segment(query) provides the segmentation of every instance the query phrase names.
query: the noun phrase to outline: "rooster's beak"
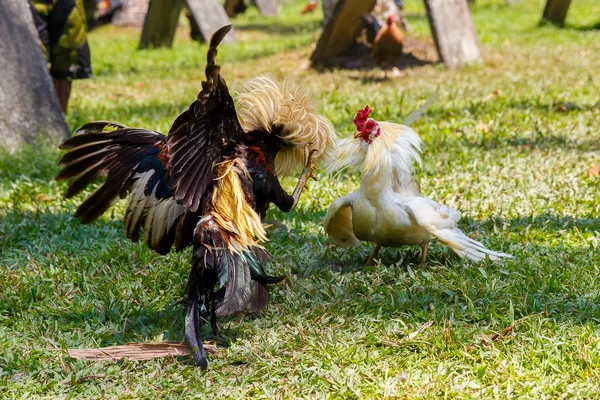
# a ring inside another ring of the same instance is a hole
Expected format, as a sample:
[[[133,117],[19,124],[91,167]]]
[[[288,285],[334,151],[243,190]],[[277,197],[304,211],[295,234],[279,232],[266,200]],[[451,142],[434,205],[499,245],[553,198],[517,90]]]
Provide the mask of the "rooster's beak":
[[[356,132],[355,130],[354,137],[355,139],[360,137],[362,134],[361,132],[357,130]]]

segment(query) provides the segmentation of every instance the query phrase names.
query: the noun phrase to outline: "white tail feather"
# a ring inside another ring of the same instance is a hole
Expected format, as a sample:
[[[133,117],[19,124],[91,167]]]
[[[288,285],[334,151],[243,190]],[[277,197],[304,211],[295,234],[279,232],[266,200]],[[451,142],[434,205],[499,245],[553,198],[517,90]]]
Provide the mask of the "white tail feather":
[[[439,239],[447,245],[457,254],[462,258],[468,258],[474,261],[479,261],[488,257],[492,260],[496,260],[504,258],[511,258],[512,256],[508,254],[487,249],[483,244],[466,236],[456,225],[460,219],[460,213],[456,210],[445,205],[441,205],[434,201],[423,197],[406,197],[398,196],[397,198],[414,217],[417,223],[428,232]]]
[[[493,251],[487,248],[481,243],[468,237],[458,228],[452,229],[444,229],[430,232],[435,236],[450,247],[454,252],[462,258],[468,258],[474,261],[480,261],[488,257],[492,260],[498,260],[504,258],[512,258],[512,255],[505,253]]]

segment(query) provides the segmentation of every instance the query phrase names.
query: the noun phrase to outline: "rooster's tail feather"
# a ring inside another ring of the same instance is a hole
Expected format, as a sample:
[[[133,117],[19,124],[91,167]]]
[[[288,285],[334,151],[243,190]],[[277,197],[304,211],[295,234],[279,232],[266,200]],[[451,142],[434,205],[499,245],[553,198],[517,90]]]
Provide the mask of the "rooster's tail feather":
[[[237,251],[232,243],[237,241],[236,236],[219,224],[219,220],[210,215],[201,219],[198,224],[195,231],[197,250],[194,255],[194,268],[204,270],[206,274],[214,274],[212,279],[202,283],[206,290],[218,285],[221,289],[215,299],[217,301],[216,316],[226,316],[248,309],[255,311],[259,311],[267,304],[260,299],[267,297],[266,284],[279,282],[284,278],[267,275],[261,265],[266,261],[267,252],[261,246],[254,246],[242,251]]]
[[[513,256],[509,254],[495,251],[488,249],[480,242],[468,237],[458,228],[451,229],[443,229],[432,232],[436,237],[446,244],[458,255],[462,258],[468,258],[474,261],[480,261],[488,257],[492,260],[498,260],[504,258],[512,258]]]

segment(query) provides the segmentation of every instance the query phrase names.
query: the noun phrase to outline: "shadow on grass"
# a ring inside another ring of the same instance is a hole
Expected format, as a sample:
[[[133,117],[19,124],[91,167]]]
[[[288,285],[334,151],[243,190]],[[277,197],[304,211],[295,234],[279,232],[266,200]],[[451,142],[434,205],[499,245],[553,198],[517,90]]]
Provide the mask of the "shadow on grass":
[[[560,28],[566,30],[579,31],[583,32],[590,31],[600,30],[600,20],[590,25],[575,25],[568,23],[555,23],[551,21],[545,20],[541,20],[538,25],[540,27],[555,27]]]
[[[584,32],[587,31],[591,31],[600,30],[600,20],[595,23],[591,25],[586,26],[582,26],[567,24],[564,27],[564,29],[580,31]]]
[[[549,212],[534,216],[515,217],[509,220],[494,218],[481,221],[464,218],[459,225],[465,233],[494,250],[512,253],[517,258],[499,262],[485,261],[478,263],[462,260],[438,240],[433,240],[426,265],[418,267],[420,247],[382,248],[377,266],[363,266],[374,245],[366,243],[356,249],[340,249],[328,246],[320,235],[307,235],[302,238],[307,244],[297,252],[306,255],[306,259],[300,260],[284,248],[277,251],[277,257],[292,268],[293,272],[303,277],[345,275],[345,279],[328,278],[339,283],[357,279],[361,282],[347,289],[336,288],[322,300],[331,306],[343,298],[346,302],[360,304],[355,308],[342,307],[334,312],[346,317],[371,315],[376,318],[425,313],[426,317],[441,322],[445,319],[454,319],[456,305],[465,311],[474,304],[483,307],[501,307],[505,313],[511,304],[524,303],[515,316],[519,318],[532,313],[544,313],[559,321],[600,323],[600,294],[593,292],[581,292],[577,268],[588,270],[598,259],[598,252],[584,245],[580,246],[535,244],[536,231],[545,237],[547,231],[554,232],[549,242],[556,242],[565,232],[571,236],[596,232],[600,229],[600,218],[580,218],[567,215],[555,215]],[[486,233],[495,229],[510,234],[511,247],[495,245],[486,240]],[[457,317],[467,323],[494,320],[492,315],[480,310],[472,315]],[[510,287],[505,292],[488,289],[492,279]],[[325,305],[312,304],[317,314]],[[404,256],[413,257],[408,264],[402,263]],[[374,293],[380,293],[378,302],[371,300]],[[394,288],[393,276],[397,276],[398,290]],[[386,278],[380,278],[381,271],[385,271]],[[292,242],[299,240],[290,233]],[[356,273],[365,277],[356,278]],[[320,250],[309,252],[311,248]]]
[[[424,321],[431,319],[441,324],[448,319],[457,319],[463,324],[475,324],[481,321],[492,321],[507,312],[510,304],[526,303],[515,311],[515,319],[533,313],[544,313],[559,320],[580,323],[597,322],[600,317],[600,296],[584,296],[564,285],[563,273],[577,267],[577,258],[586,256],[585,249],[556,248],[536,244],[537,258],[553,259],[556,265],[548,264],[542,272],[535,266],[536,260],[531,261],[518,254],[516,260],[498,263],[484,262],[479,264],[462,261],[439,242],[432,246],[427,264],[421,268],[411,265],[412,272],[398,263],[403,256],[416,248],[387,249],[382,252],[381,264],[365,269],[362,264],[373,248],[367,244],[358,249],[335,251],[327,246],[325,238],[319,234],[304,234],[279,230],[269,232],[271,250],[274,255],[267,270],[289,268],[303,280],[311,280],[312,275],[325,276],[315,283],[316,296],[296,305],[291,299],[286,302],[287,313],[307,313],[322,314],[325,309],[339,317],[396,318],[400,315]],[[34,312],[49,326],[62,326],[61,331],[86,332],[103,346],[124,344],[133,341],[148,341],[158,338],[177,341],[183,338],[185,306],[179,303],[185,286],[185,278],[174,287],[168,287],[170,302],[164,306],[136,306],[117,289],[109,293],[91,293],[93,300],[87,299],[65,313],[48,307],[36,308]],[[98,235],[108,236],[104,242],[115,241],[122,229],[115,233],[113,223],[97,222],[95,227],[82,229],[68,214],[36,216],[26,213],[14,213],[7,221],[36,220],[30,224],[42,229],[35,231],[24,230],[23,236],[19,241],[10,240],[1,246],[22,247],[28,242],[37,242],[39,234],[45,237],[62,237],[63,243],[73,242],[74,249],[79,249],[79,255],[93,251],[80,244],[97,242]],[[528,229],[596,231],[600,228],[600,220],[591,218],[579,218],[546,213],[533,217],[517,217],[507,220],[492,218],[482,221],[464,219],[460,226],[467,232],[479,231],[476,238],[485,237],[485,231],[497,228],[510,232],[520,232]],[[215,339],[219,346],[226,347],[235,340],[248,336],[234,327],[243,319],[265,317],[239,314],[219,321],[221,330]],[[282,220],[290,226],[321,221],[326,211],[299,210],[286,214]],[[485,286],[494,277],[506,281],[511,290],[495,291]],[[274,289],[276,299],[296,295],[293,288],[283,284]],[[353,281],[351,285],[331,286],[337,280],[334,276],[341,273]],[[61,244],[43,251],[71,253]],[[130,272],[121,271],[119,281],[126,279],[127,274],[135,274],[136,266],[130,265]],[[13,296],[15,302],[35,304],[36,300]],[[98,228],[108,224],[111,235]],[[432,281],[431,276],[441,277],[442,283]],[[207,326],[204,337],[213,338]],[[92,285],[99,291],[105,283]],[[97,274],[89,277],[90,282],[97,279]],[[481,268],[489,275],[481,277]],[[124,257],[128,256],[115,254],[110,257]],[[455,316],[461,309],[464,315]],[[18,318],[14,311],[8,314]],[[77,228],[69,231],[70,224]]]
[[[467,145],[471,147],[477,148],[494,149],[509,146],[517,148],[522,151],[537,150],[546,150],[555,148],[575,150],[583,152],[587,152],[600,150],[600,141],[594,139],[582,140],[574,140],[566,135],[554,134],[538,135],[534,138],[530,137],[514,136],[499,139],[495,138],[481,138],[481,140],[460,139]]]
[[[270,34],[283,36],[296,35],[308,31],[313,32],[321,27],[320,21],[310,20],[299,20],[292,22],[277,21],[269,20],[269,22],[261,22],[255,21],[239,23],[235,27],[236,30],[245,31],[259,30]]]
[[[337,55],[329,57],[313,65],[313,69],[318,72],[326,72],[338,68],[342,69],[368,71],[375,70],[379,68],[372,54],[372,48],[363,43],[356,42],[351,44]],[[436,50],[430,37],[406,37],[403,42],[402,50],[403,54],[399,57],[393,60],[393,68],[400,71],[430,65],[439,64],[440,60]],[[389,75],[393,73],[384,69],[384,77],[368,75],[359,77],[351,77],[351,79],[360,79],[363,84],[376,83],[389,80]],[[392,69],[390,65],[386,68]]]
[[[438,119],[452,117],[459,113],[467,112],[471,115],[475,116],[483,114],[487,114],[492,110],[501,107],[503,111],[509,110],[530,111],[535,111],[558,115],[567,115],[590,111],[596,111],[600,110],[600,103],[586,104],[567,102],[555,102],[552,104],[542,103],[534,99],[513,100],[505,99],[501,97],[492,98],[487,101],[473,101],[471,104],[459,107],[443,108],[432,107],[428,114],[432,117]]]
[[[12,154],[0,148],[0,181],[13,182],[23,179],[29,181],[36,179],[43,180],[51,180],[58,171],[57,161],[59,157],[58,142],[53,142],[40,139],[39,143],[28,144],[24,145],[21,149]]]

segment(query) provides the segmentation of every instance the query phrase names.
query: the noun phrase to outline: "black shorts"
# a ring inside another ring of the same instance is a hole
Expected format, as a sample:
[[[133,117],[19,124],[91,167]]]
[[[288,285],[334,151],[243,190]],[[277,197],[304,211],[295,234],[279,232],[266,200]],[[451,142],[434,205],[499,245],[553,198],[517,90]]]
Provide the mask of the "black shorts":
[[[34,21],[39,35],[40,43],[49,66],[52,77],[56,79],[84,79],[92,76],[90,52],[87,37],[86,16],[82,0],[30,0],[30,3]]]

